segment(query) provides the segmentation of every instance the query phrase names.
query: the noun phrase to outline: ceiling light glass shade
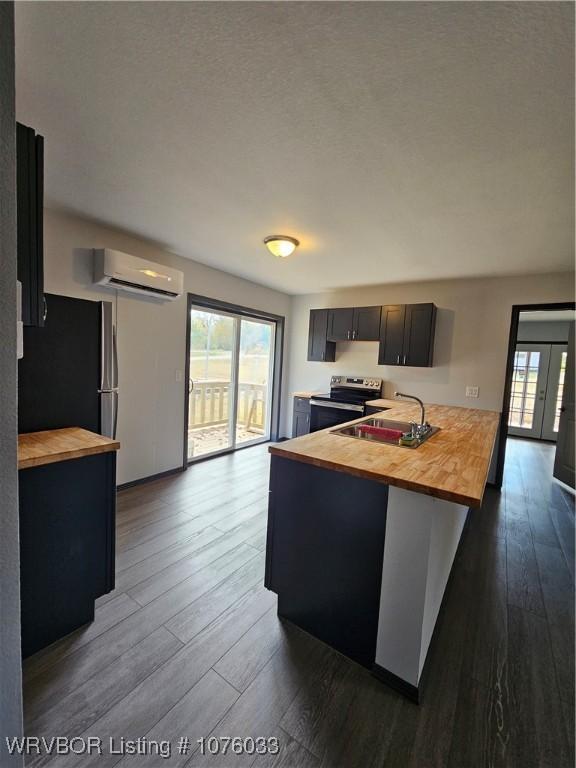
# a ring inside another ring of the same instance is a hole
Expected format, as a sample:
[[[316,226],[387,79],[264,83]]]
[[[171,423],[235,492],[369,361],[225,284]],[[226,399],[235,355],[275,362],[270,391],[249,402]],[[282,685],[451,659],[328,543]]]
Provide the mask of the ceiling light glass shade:
[[[297,246],[299,245],[299,241],[293,237],[280,235],[273,235],[265,238],[264,242],[271,253],[278,257],[284,258],[292,254]]]

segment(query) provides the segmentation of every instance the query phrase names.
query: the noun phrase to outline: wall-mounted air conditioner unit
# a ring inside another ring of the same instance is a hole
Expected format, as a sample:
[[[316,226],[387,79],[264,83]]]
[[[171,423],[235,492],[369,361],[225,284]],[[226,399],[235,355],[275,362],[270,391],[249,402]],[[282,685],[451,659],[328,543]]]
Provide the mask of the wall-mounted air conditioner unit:
[[[94,249],[94,284],[101,285],[140,294],[144,294],[165,300],[173,300],[179,298],[183,292],[183,272],[175,269],[110,249]]]

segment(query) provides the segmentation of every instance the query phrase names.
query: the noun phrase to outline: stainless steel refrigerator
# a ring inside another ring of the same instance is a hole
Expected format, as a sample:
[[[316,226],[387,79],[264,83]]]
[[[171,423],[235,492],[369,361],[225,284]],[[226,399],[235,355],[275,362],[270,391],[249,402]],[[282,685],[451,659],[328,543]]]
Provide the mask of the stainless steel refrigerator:
[[[116,336],[112,302],[92,301],[50,294],[46,294],[47,315],[44,328],[26,327],[24,331],[24,356],[19,362],[19,396],[18,411],[19,433],[76,426],[111,437],[116,437],[118,414],[118,366]]]

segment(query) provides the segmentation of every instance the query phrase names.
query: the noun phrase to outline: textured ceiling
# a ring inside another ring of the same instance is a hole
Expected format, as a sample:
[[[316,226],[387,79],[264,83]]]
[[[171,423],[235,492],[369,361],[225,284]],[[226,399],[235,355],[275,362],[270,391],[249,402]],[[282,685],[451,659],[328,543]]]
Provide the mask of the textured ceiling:
[[[182,255],[294,294],[354,285],[455,277],[557,271],[573,268],[574,212],[573,181],[573,3],[389,2],[348,3],[17,2],[17,107],[19,120],[35,127],[46,136],[46,192],[49,203],[147,237]],[[262,237],[277,232],[298,236],[303,246],[288,260],[276,260],[261,243]]]

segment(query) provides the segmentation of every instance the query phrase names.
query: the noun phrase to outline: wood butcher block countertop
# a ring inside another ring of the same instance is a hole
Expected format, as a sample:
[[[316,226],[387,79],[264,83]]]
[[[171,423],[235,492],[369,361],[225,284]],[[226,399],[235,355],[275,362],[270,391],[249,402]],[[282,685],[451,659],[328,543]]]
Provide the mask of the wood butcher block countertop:
[[[492,457],[500,416],[497,412],[448,406],[428,405],[426,409],[426,419],[433,426],[440,427],[440,431],[418,447],[414,449],[332,434],[330,430],[322,430],[271,446],[269,450],[272,454],[351,474],[433,496],[468,506],[477,507],[481,505]],[[420,421],[419,406],[397,401],[386,401],[392,407],[374,416],[397,421]]]
[[[120,442],[77,427],[21,434],[18,437],[18,469],[24,469],[67,460],[81,458],[85,456],[114,451],[120,449]]]

